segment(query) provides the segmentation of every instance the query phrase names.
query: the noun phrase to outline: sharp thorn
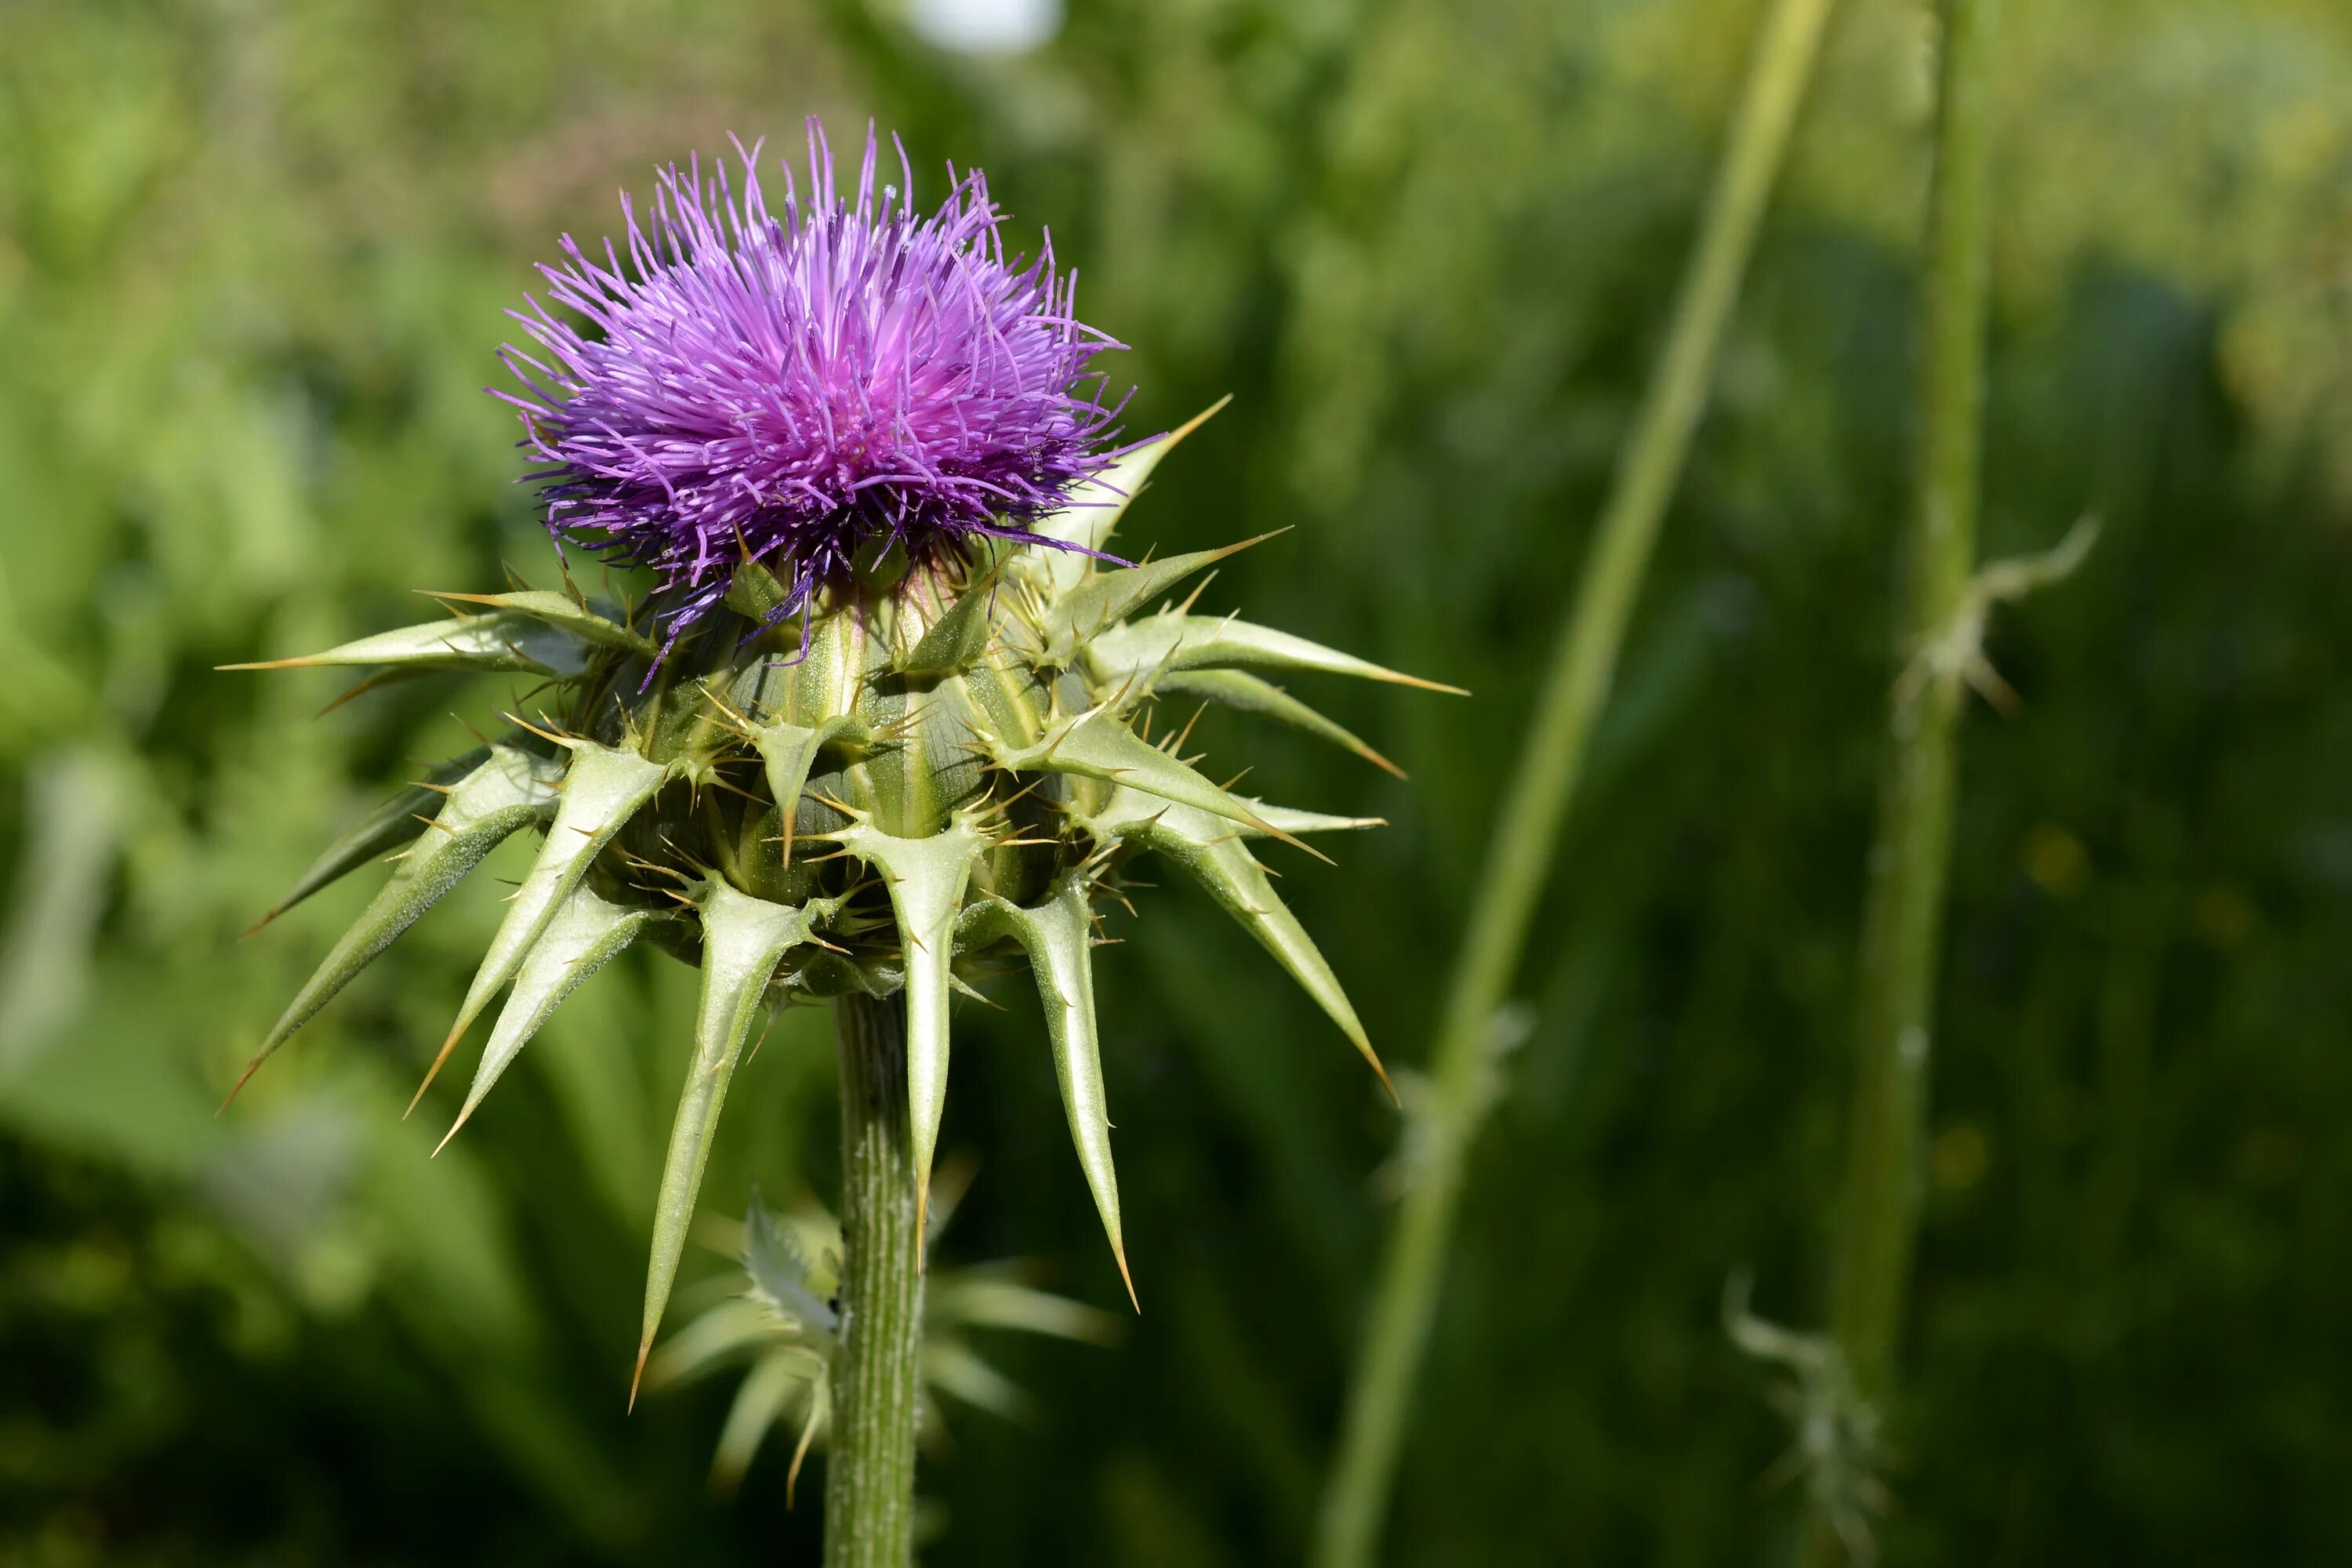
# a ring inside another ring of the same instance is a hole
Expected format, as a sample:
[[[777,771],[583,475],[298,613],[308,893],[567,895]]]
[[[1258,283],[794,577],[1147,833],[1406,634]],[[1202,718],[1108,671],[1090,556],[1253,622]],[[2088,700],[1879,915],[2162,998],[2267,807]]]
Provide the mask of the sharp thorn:
[[[436,1158],[454,1138],[468,1119],[471,1113],[471,1107],[463,1110],[432,1152],[431,1158]]]
[[[257,1054],[250,1060],[216,1109],[215,1114],[216,1118],[226,1110],[268,1057],[264,1054]]]
[[[370,691],[398,679],[402,672],[395,670],[384,670],[362,679],[317,711],[313,718],[321,718]]]
[[[263,671],[311,666],[317,662],[316,656],[299,656],[281,659],[226,664],[214,667],[215,671],[226,672]]]
[[[510,711],[502,715],[510,722],[552,743],[568,748],[573,748],[579,743],[575,739],[559,734],[532,724]]]
[[[403,1120],[413,1114],[465,1031],[466,1024],[461,1021],[450,1033],[429,1068],[403,1116]]]
[[[1139,1303],[1122,1244],[1114,1242],[1113,1246],[1114,1257],[1129,1297],[1132,1310],[1139,1316],[1140,1312]]]

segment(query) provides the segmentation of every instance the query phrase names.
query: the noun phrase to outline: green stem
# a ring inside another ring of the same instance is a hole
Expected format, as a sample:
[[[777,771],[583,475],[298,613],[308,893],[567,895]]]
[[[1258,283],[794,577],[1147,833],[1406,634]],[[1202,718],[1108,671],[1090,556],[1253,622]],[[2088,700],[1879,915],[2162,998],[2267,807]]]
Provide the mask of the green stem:
[[[1882,1406],[1889,1385],[1916,1236],[1937,952],[1949,860],[1957,759],[1956,727],[1965,692],[1957,658],[1935,658],[1964,612],[1974,568],[1979,500],[1990,213],[1990,157],[1994,119],[1990,80],[1995,0],[1943,0],[1940,87],[1924,314],[1922,442],[1911,534],[1902,647],[1914,665],[1896,684],[1882,773],[1878,827],[1870,855],[1858,982],[1858,1065],[1850,1115],[1848,1166],[1832,1284],[1830,1329],[1860,1400]],[[1805,1561],[1835,1564],[1846,1554],[1829,1519],[1815,1509]]]
[[[1317,1568],[1368,1568],[1374,1559],[1415,1378],[1430,1329],[1455,1218],[1465,1157],[1487,1107],[1492,1027],[1520,963],[1536,903],[1554,858],[1561,822],[1582,772],[1588,739],[1612,685],[1627,624],[1712,378],[1713,365],[1809,79],[1832,0],[1774,0],[1684,279],[1664,356],[1652,379],[1545,678],[1528,739],[1507,791],[1433,1045],[1426,1138],[1390,1239],[1350,1391],[1338,1455],[1324,1494],[1313,1559]]]
[[[850,995],[835,1001],[843,1157],[841,1327],[832,1370],[825,1500],[824,1558],[825,1568],[906,1568],[910,1562],[923,1281],[908,1119],[904,1019],[900,1002]]]

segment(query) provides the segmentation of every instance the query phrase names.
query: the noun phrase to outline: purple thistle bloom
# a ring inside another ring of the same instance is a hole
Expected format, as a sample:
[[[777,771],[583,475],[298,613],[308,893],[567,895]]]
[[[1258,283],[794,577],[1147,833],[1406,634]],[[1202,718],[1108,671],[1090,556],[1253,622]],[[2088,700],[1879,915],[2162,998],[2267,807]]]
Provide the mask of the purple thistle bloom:
[[[722,169],[706,184],[698,162],[661,172],[650,222],[643,227],[625,194],[627,265],[608,239],[601,266],[565,236],[563,266],[542,266],[551,302],[585,319],[585,331],[533,300],[514,316],[551,363],[501,350],[525,393],[493,392],[520,409],[553,536],[655,571],[670,638],[716,606],[745,559],[761,561],[790,590],[778,619],[877,542],[897,542],[915,560],[957,555],[976,537],[1029,538],[1028,524],[1066,504],[1071,488],[1106,464],[1117,408],[1104,406],[1092,357],[1120,344],[1075,319],[1075,274],[1056,279],[1049,242],[1034,262],[1007,258],[982,175],[949,173],[952,190],[936,214],[917,217],[904,149],[901,185],[875,190],[877,148],[870,128],[854,200],[836,192],[829,145],[812,119],[806,203],[787,174],[782,216],[770,214],[757,178],[757,147],[744,153],[740,201]]]

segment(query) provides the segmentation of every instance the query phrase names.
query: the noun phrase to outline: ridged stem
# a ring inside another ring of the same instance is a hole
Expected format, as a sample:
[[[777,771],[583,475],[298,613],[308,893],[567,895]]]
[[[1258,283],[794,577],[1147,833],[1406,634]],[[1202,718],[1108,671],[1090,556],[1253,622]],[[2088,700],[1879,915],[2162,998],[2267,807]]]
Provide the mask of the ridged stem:
[[[905,1031],[901,1001],[851,995],[835,1001],[843,1162],[841,1325],[832,1369],[832,1403],[827,1447],[824,1561],[827,1568],[905,1568],[910,1563],[923,1286],[907,1090]]]
[[[1832,0],[1773,0],[1683,281],[1664,353],[1649,385],[1541,688],[1527,742],[1507,789],[1433,1045],[1423,1138],[1390,1237],[1347,1403],[1338,1455],[1325,1489],[1312,1559],[1317,1568],[1368,1568],[1375,1558],[1418,1367],[1426,1345],[1455,1220],[1466,1154],[1487,1109],[1493,1026],[1522,959],[1534,909],[1555,857],[1561,822],[1583,771],[1588,739],[1608,694],[1641,584],[1712,378],[1714,363],[1810,77]]]
[[[1963,613],[1974,569],[1979,482],[1990,216],[1991,66],[1995,0],[1943,0],[1939,97],[1925,296],[1919,470],[1911,527],[1901,647],[1912,664],[1896,682],[1881,776],[1878,825],[1869,859],[1858,983],[1858,1060],[1848,1131],[1848,1165],[1832,1280],[1830,1328],[1858,1398],[1883,1407],[1901,1323],[1916,1228],[1937,957],[1950,851],[1957,763],[1956,728],[1965,691],[1956,658],[1934,658]],[[1834,1565],[1846,1555],[1832,1522],[1817,1507],[1809,1523],[1805,1562]]]

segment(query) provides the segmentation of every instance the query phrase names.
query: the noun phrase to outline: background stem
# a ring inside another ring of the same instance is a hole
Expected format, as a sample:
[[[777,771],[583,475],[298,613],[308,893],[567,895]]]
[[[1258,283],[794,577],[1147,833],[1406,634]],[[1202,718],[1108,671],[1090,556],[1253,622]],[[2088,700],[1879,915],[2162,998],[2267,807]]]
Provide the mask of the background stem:
[[[1831,1330],[1861,1400],[1881,1406],[1887,1393],[1916,1234],[1937,960],[1948,864],[1956,778],[1956,725],[1964,694],[1958,659],[1934,657],[1964,612],[1976,552],[1989,259],[1991,35],[1996,0],[1943,0],[1939,100],[1925,300],[1921,448],[1901,645],[1910,667],[1896,685],[1882,773],[1878,829],[1869,859],[1858,985],[1858,1063],[1849,1124],[1849,1160],[1832,1284]],[[1805,1560],[1834,1564],[1845,1552],[1816,1500]]]
[[[908,1121],[903,1017],[899,1000],[850,995],[835,1001],[843,1155],[841,1328],[833,1366],[824,1516],[825,1568],[905,1568],[910,1561],[923,1283]]]
[[[1832,0],[1773,0],[1678,297],[1664,355],[1652,379],[1544,680],[1527,743],[1507,790],[1432,1051],[1425,1162],[1416,1164],[1391,1235],[1320,1513],[1313,1560],[1318,1568],[1366,1568],[1373,1561],[1419,1363],[1428,1337],[1455,1217],[1465,1156],[1486,1109],[1492,1024],[1520,963],[1536,902],[1554,858],[1561,822],[1582,772],[1587,740],[1609,690],[1637,594],[1710,383],[1715,358],[1810,76]]]

